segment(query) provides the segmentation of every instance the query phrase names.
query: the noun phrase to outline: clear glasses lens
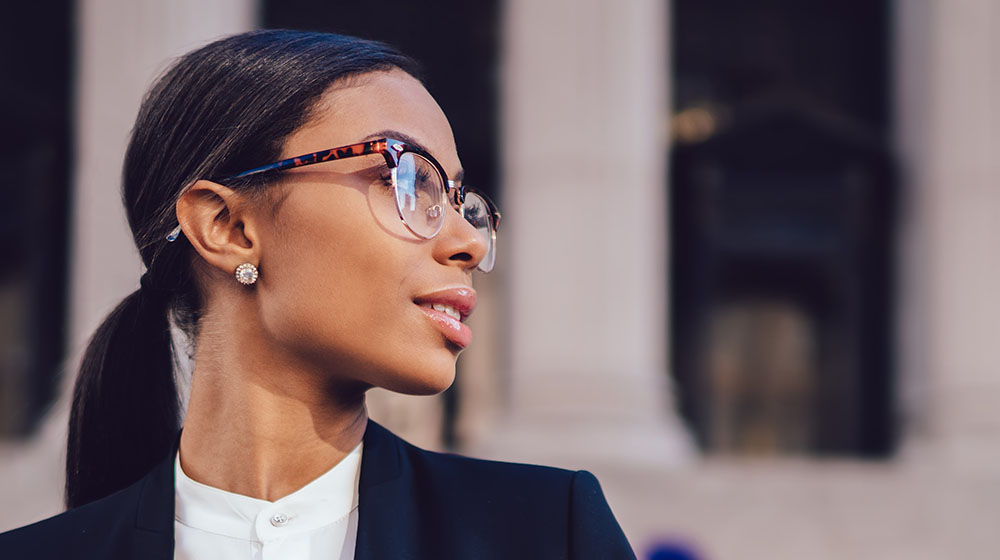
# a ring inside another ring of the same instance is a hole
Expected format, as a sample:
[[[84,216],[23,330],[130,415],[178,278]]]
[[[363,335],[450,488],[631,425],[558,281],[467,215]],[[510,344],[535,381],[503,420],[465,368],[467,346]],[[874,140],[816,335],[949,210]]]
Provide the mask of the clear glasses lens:
[[[413,152],[405,152],[399,158],[399,165],[395,168],[396,178],[395,198],[400,217],[409,229],[418,236],[427,239],[434,237],[442,228],[448,203],[443,180],[436,166],[427,159]],[[484,272],[492,271],[495,261],[495,245],[496,241],[495,226],[489,205],[483,197],[473,192],[467,192],[462,209],[463,216],[480,234],[486,243],[487,251],[477,268]]]
[[[439,232],[445,220],[446,199],[444,186],[437,168],[428,160],[417,154],[406,152],[399,157],[399,164],[396,168],[396,183],[395,194],[397,206],[400,216],[408,228],[416,235],[423,238],[431,238]]]
[[[489,205],[481,196],[474,192],[466,192],[463,208],[463,216],[482,236],[486,243],[487,251],[477,268],[484,272],[488,272],[492,270],[495,260],[495,244],[496,240],[495,227]]]

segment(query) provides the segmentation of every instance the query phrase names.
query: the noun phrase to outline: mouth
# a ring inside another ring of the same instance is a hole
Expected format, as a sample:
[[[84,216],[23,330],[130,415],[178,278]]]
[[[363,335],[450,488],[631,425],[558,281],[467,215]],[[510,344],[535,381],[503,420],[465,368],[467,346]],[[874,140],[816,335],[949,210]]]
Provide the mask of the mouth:
[[[450,305],[434,303],[435,304],[422,304],[421,307],[427,308],[447,315],[456,321],[462,322],[463,318],[460,312],[454,307]]]
[[[466,347],[471,341],[471,330],[463,322],[474,310],[476,303],[476,292],[467,286],[442,290],[416,298],[414,302],[425,314],[446,339],[461,349]]]

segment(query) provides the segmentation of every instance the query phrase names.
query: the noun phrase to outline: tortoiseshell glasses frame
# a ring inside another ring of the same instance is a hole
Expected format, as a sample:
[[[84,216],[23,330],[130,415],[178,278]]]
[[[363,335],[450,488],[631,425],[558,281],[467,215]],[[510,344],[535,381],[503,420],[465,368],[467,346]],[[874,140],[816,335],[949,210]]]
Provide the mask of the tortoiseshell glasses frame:
[[[248,177],[277,172],[319,163],[373,154],[382,154],[390,171],[398,216],[410,232],[422,239],[431,239],[440,231],[444,221],[444,206],[450,195],[458,213],[479,231],[487,245],[487,251],[477,268],[488,273],[495,263],[496,232],[501,216],[494,203],[485,195],[449,179],[441,164],[425,150],[406,142],[390,138],[382,138],[301,155],[251,169],[229,176],[212,180],[221,184]],[[179,226],[166,237],[168,241],[175,241],[181,232]]]

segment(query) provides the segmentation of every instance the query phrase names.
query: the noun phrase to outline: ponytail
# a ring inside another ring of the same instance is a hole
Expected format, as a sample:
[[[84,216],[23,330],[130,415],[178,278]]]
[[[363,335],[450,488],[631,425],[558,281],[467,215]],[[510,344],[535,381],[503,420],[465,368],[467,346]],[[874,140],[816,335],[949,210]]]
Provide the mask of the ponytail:
[[[140,479],[168,452],[179,428],[179,404],[173,370],[174,363],[168,315],[169,296],[148,286],[145,274],[142,288],[128,296],[104,321],[91,339],[84,355],[74,389],[68,436],[65,499],[68,508],[74,508],[108,495]]]

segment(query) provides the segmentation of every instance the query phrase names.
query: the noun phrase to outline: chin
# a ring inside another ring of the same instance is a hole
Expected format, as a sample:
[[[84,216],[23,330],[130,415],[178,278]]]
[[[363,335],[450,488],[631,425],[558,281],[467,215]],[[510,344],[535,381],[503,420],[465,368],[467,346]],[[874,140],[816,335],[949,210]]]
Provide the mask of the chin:
[[[446,359],[428,359],[406,363],[401,367],[384,371],[375,385],[386,390],[407,395],[434,395],[443,392],[453,384],[456,376],[456,363],[454,355],[441,357]]]

